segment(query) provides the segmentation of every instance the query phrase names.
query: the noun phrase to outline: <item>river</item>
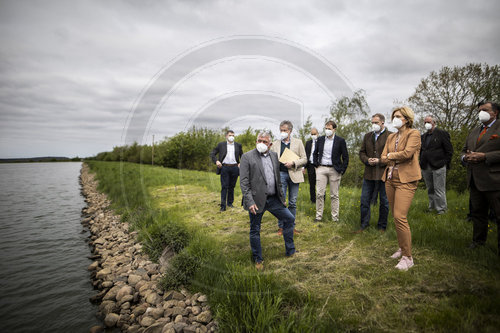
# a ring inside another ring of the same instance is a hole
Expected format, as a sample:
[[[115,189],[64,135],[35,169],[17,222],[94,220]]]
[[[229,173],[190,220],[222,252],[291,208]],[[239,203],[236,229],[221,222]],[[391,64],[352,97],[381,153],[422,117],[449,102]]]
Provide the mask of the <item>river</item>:
[[[90,282],[90,274],[87,270],[89,263],[90,250],[85,240],[89,235],[80,224],[81,210],[85,205],[78,180],[81,163],[71,162],[62,163],[32,163],[0,164],[0,252],[2,256],[0,263],[0,332],[88,332],[89,328],[100,323],[95,316],[97,308],[89,302],[89,297],[95,293]]]

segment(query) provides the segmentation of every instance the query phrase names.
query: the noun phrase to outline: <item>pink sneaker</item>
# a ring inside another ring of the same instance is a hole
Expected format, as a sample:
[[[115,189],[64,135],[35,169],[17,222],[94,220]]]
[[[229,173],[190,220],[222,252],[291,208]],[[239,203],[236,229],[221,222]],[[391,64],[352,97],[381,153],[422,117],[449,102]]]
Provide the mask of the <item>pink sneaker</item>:
[[[394,267],[400,270],[406,271],[410,268],[414,266],[413,259],[406,256],[402,256],[401,261],[400,259],[399,263]]]
[[[402,251],[400,247],[390,258],[395,259],[397,259],[401,257],[402,255]]]

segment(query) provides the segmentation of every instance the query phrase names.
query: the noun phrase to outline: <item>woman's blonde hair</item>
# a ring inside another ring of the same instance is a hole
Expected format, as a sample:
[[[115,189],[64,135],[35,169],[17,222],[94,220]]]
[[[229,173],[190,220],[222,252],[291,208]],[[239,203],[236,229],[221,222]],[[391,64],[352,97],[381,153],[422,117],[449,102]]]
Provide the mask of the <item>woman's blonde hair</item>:
[[[399,111],[407,121],[407,124],[408,128],[412,128],[414,120],[414,113],[412,109],[410,107],[406,106],[401,106],[403,107],[398,107],[393,110],[391,116],[391,121],[394,117],[395,112]]]

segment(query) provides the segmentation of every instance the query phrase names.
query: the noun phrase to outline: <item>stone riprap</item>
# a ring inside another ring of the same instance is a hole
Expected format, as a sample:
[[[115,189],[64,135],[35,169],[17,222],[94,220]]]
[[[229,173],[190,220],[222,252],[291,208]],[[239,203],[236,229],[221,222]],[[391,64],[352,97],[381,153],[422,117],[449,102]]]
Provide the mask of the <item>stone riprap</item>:
[[[93,326],[89,332],[104,332],[104,328],[118,327],[122,332],[136,333],[174,333],[185,332],[200,333],[217,331],[217,325],[213,318],[206,296],[199,293],[193,294],[184,289],[180,290],[163,291],[158,285],[164,270],[157,264],[151,262],[141,250],[142,246],[137,240],[137,231],[129,232],[129,225],[110,209],[110,202],[106,195],[97,191],[97,182],[86,164],[83,164],[80,177],[80,181],[87,206],[82,211],[82,225],[90,231],[89,243],[92,253],[90,258],[94,261],[88,266],[93,286],[98,292],[90,298],[91,302],[98,304],[98,315],[103,321],[104,326]]]

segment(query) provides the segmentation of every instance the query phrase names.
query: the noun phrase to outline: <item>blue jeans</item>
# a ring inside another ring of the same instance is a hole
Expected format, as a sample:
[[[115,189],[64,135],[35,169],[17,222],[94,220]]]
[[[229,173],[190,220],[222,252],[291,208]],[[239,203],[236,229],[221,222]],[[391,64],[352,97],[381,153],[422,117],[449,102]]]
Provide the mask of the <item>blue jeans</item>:
[[[385,189],[385,184],[380,180],[368,180],[364,179],[363,181],[361,198],[360,202],[361,218],[361,229],[365,229],[369,226],[370,216],[371,215],[370,204],[376,203],[378,195],[380,199],[379,212],[379,217],[378,221],[377,228],[385,230],[387,226],[387,221],[389,209],[389,205]]]
[[[284,228],[283,229],[283,236],[285,244],[285,255],[289,256],[295,253],[295,249],[293,237],[293,226],[295,218],[290,212],[282,203],[276,195],[267,198],[265,207],[263,211],[255,215],[249,212],[250,218],[250,244],[252,252],[252,257],[254,262],[258,263],[263,261],[260,237],[260,233],[262,217],[265,211],[267,210],[277,218],[283,221]]]
[[[280,171],[280,176],[283,194],[285,199],[287,194],[287,188],[289,189],[288,198],[288,209],[293,216],[296,217],[296,205],[299,189],[299,183],[294,183],[290,178],[288,172],[284,172]],[[278,218],[278,227],[283,229],[283,221]],[[294,224],[295,227],[295,221]]]

